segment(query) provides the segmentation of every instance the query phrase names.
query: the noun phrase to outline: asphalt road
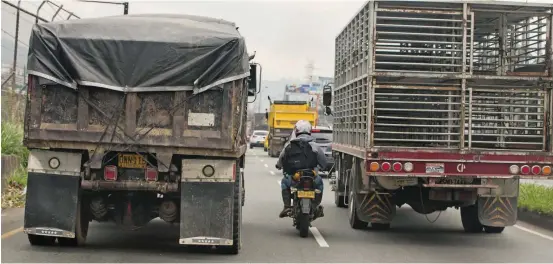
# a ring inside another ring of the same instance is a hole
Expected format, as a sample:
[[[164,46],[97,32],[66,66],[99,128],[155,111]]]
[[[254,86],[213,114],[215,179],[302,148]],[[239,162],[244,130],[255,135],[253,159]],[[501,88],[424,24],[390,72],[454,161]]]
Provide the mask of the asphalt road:
[[[441,214],[438,220],[432,224],[422,215],[417,214],[407,207],[400,208],[390,231],[354,230],[349,227],[346,209],[336,208],[333,203],[333,194],[327,184],[323,201],[326,216],[314,222],[312,232],[308,238],[300,238],[290,219],[279,219],[278,214],[282,208],[279,183],[282,174],[274,169],[275,160],[259,149],[248,150],[246,169],[246,199],[243,218],[243,245],[241,253],[234,256],[215,254],[208,251],[199,252],[186,249],[178,245],[178,229],[160,220],[153,221],[146,228],[136,231],[121,231],[112,224],[91,223],[86,247],[80,248],[43,247],[30,247],[26,237],[20,230],[22,223],[22,210],[9,210],[2,213],[2,262],[194,262],[386,262],[553,262],[553,232],[545,231],[521,222],[514,227],[507,228],[503,234],[465,234],[462,229],[458,210],[451,209]],[[438,214],[432,214],[427,217],[432,221]]]

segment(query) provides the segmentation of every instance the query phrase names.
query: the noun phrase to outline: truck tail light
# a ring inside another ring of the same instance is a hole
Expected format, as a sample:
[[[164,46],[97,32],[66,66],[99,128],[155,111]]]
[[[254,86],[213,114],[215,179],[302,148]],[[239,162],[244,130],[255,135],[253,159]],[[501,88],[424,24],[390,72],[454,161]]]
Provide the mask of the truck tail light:
[[[550,175],[552,171],[552,170],[551,166],[544,166],[542,169],[542,174],[548,176],[546,175]]]
[[[531,168],[533,169],[531,169],[533,174],[536,175],[540,174],[542,170],[540,166],[536,165]]]
[[[414,168],[413,164],[410,162],[406,162],[404,165],[404,171],[408,172],[412,172]]]
[[[157,168],[147,167],[145,171],[145,177],[146,181],[157,181],[158,175],[158,173],[156,169]]]
[[[520,172],[520,168],[516,165],[511,165],[509,168],[510,173],[513,174],[518,174]]]
[[[386,172],[391,170],[391,164],[389,162],[386,162],[382,163],[382,167],[381,165],[382,170]]]
[[[527,165],[525,165],[521,167],[521,173],[526,175],[530,173],[531,170],[529,166]]]
[[[117,167],[112,165],[107,165],[109,166],[105,166],[104,171],[104,179],[107,181],[116,181],[117,179]]]
[[[373,172],[375,172],[379,170],[380,166],[377,162],[371,162],[370,165],[370,170]]]
[[[395,172],[399,172],[403,169],[403,165],[401,163],[397,162],[393,164],[393,169]]]

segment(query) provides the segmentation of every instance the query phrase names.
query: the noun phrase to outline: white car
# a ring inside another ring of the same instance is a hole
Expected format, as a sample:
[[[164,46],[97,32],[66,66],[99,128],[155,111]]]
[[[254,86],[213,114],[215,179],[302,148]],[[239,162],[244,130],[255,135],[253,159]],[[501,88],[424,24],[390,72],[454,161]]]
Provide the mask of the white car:
[[[249,141],[250,145],[250,149],[252,149],[254,147],[262,147],[264,146],[264,142],[268,134],[268,131],[259,130],[255,130],[252,135]]]

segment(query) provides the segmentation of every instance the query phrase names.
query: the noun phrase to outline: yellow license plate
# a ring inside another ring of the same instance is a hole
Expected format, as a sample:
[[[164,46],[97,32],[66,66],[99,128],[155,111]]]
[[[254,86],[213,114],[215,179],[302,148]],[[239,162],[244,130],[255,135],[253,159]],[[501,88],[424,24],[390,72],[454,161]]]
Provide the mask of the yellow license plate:
[[[142,156],[141,155],[133,154],[119,154],[118,159],[118,167],[127,168],[144,168],[146,167],[146,163]]]
[[[315,192],[313,191],[298,191],[298,198],[310,198],[314,199],[315,197]]]

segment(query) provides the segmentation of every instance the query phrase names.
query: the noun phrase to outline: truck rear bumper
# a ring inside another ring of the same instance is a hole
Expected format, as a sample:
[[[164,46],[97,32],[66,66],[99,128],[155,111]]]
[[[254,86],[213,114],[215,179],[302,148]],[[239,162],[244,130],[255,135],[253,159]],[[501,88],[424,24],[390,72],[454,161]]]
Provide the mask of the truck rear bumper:
[[[64,175],[44,173],[29,172],[28,175],[26,200],[24,218],[24,233],[48,236],[75,238],[75,227],[77,216],[77,207],[80,200],[80,177]]]

